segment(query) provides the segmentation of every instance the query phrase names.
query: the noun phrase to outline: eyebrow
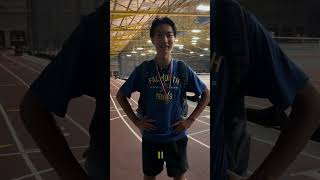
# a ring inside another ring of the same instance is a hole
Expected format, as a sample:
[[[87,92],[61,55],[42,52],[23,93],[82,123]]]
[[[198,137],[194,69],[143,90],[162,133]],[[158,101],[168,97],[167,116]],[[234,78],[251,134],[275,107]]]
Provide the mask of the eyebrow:
[[[157,31],[156,33],[158,34],[162,34],[175,33],[173,31],[161,32]]]

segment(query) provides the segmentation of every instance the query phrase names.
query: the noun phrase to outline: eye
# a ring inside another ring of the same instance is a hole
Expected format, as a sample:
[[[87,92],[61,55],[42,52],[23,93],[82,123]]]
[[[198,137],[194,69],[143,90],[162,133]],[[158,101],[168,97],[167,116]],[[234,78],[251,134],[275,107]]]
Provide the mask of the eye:
[[[167,37],[173,37],[175,35],[172,33],[167,33]]]

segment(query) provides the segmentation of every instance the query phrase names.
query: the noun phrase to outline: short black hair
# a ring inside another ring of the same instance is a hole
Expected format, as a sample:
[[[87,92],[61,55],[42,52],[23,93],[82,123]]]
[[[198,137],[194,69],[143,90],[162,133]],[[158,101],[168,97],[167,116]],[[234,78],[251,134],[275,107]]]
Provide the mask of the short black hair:
[[[157,17],[153,20],[150,30],[150,37],[153,37],[154,36],[156,27],[157,27],[163,24],[167,24],[171,26],[174,32],[174,36],[176,37],[177,29],[175,23],[169,18],[165,16],[166,17]]]

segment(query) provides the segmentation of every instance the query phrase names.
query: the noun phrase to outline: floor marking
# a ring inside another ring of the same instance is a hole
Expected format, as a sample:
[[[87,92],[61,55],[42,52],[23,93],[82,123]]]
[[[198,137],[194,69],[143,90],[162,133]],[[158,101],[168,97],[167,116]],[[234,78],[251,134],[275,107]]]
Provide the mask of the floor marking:
[[[120,115],[119,117],[111,118],[110,121],[120,118],[121,118]],[[124,117],[128,115],[126,115],[121,116]]]
[[[264,142],[263,143],[271,145],[273,147],[275,144],[276,143],[272,142],[258,138],[257,137],[251,136],[251,139],[253,139],[260,142]],[[320,157],[315,156],[304,152],[300,152],[300,154],[305,156],[308,157],[315,159],[320,160]]]
[[[190,136],[203,133],[204,132],[210,131],[210,129],[207,129],[205,130],[192,133],[189,134],[189,136]]]
[[[249,103],[245,103],[245,105],[253,107],[256,107],[261,109],[266,108],[266,107],[254,104]]]
[[[50,61],[46,62],[41,63],[36,60],[30,58],[34,58],[31,56],[32,57],[27,56],[23,55],[25,56],[20,57],[28,61],[30,61],[34,63],[39,65],[46,66],[49,62]],[[41,58],[36,58],[39,59]]]
[[[64,136],[67,137],[71,135],[70,133],[63,133]]]
[[[139,136],[131,127],[125,120],[117,108],[117,107],[114,101],[111,96],[111,93],[110,95],[110,100],[111,98],[113,105],[114,103],[114,106],[116,109],[120,117],[125,124],[130,130],[137,138],[141,143],[142,141],[142,140]]]
[[[6,148],[12,146],[14,144],[3,144],[5,145],[0,145],[0,149]]]
[[[196,120],[198,121],[209,126],[210,126],[210,123],[208,123],[204,121],[197,119]]]
[[[16,63],[16,64],[20,64],[19,65],[24,67],[32,71],[32,72],[40,74],[41,72],[37,70],[35,70],[35,69],[28,66],[22,63],[17,61],[18,60],[15,60],[12,58],[5,55],[2,55],[8,58],[10,60]]]
[[[17,178],[11,179],[14,180],[20,180],[31,177],[37,175],[33,173],[30,173],[32,174],[28,174]],[[43,170],[37,172],[40,174],[42,174],[47,172],[54,171],[54,169],[52,168],[50,168],[48,169]],[[85,162],[85,159],[82,159],[78,161],[80,163]]]
[[[88,131],[78,123],[73,120],[70,116],[66,115],[67,120],[68,119],[77,127],[88,136],[90,136]],[[30,87],[25,81],[20,78],[14,73],[8,69],[0,63],[0,66],[3,68],[12,75],[16,78],[23,84],[28,88]]]
[[[301,175],[317,179],[318,180],[320,179],[320,173],[318,172],[320,169],[320,168],[316,168],[318,169],[313,169],[300,172],[295,173],[291,173],[290,176],[296,176]]]
[[[42,71],[34,70],[36,69],[30,67],[26,65],[11,58],[5,55],[2,55],[8,58],[10,60],[28,69],[34,72],[35,73],[40,74],[41,72]],[[91,97],[87,95],[84,95],[85,97],[90,99],[94,101],[96,101],[95,98]]]
[[[210,146],[209,146],[194,138],[189,135],[188,136],[189,138],[195,141],[209,149],[210,149]]]
[[[0,66],[8,72],[17,79],[23,84],[29,88],[29,86],[25,81],[20,78],[7,68],[0,63]]]
[[[31,148],[33,149],[28,149],[24,152],[8,153],[6,153],[0,154],[0,157],[5,157],[19,155],[26,154],[39,153],[41,152],[40,149],[36,148]],[[71,150],[76,149],[86,149],[90,146],[87,145],[83,145],[85,146],[78,146],[70,147]]]
[[[19,112],[21,110],[19,109],[8,109],[7,112]]]
[[[28,154],[22,153],[22,157],[25,159],[26,163],[31,171],[35,176],[36,180],[43,180],[39,173],[36,170],[36,169],[33,164],[31,160],[29,159]],[[24,85],[28,88],[30,87],[25,81],[18,77],[18,76],[3,65],[0,62],[0,66],[8,72],[18,80]],[[90,136],[87,130],[84,129],[79,123],[75,122],[72,118],[67,115],[66,114],[66,118],[67,118],[76,126],[88,136],[90,137]],[[15,135],[16,141],[17,139],[16,143],[20,152],[24,152],[23,146],[22,145],[17,136],[18,135]],[[5,113],[5,112],[1,104],[0,105],[0,110],[4,112],[1,113]],[[12,129],[14,133],[14,130],[12,126],[11,126]],[[10,121],[6,120],[10,123]]]
[[[17,86],[17,84],[0,84],[0,87],[4,87]]]
[[[19,152],[23,152],[25,151],[23,146],[20,140],[17,135],[15,130],[8,117],[2,105],[0,103],[0,110],[2,114],[10,132],[18,148]],[[37,171],[35,167],[27,154],[21,154],[29,169],[35,176],[35,179],[38,180],[43,180],[39,173]]]
[[[205,116],[200,116],[202,117],[210,119],[210,115],[203,115]]]
[[[88,136],[90,137],[90,134],[89,133],[84,127],[74,120],[68,115],[66,115],[67,120],[68,119],[77,127],[84,133]]]

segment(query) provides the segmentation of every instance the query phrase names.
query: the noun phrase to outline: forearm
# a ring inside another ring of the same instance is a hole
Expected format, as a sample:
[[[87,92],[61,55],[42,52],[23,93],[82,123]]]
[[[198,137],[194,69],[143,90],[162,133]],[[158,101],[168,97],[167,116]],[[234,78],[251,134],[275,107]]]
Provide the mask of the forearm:
[[[133,121],[137,120],[137,117],[130,105],[126,97],[127,96],[125,96],[119,91],[116,96],[118,102],[131,121]]]
[[[194,118],[195,119],[201,114],[208,104],[210,100],[210,94],[208,89],[206,88],[202,94],[200,99],[196,107],[192,113],[191,112],[190,117]]]
[[[255,172],[251,179],[259,179],[264,180],[268,177],[276,179],[281,176],[291,163],[295,160],[298,155],[303,149],[312,135],[319,125],[319,113],[317,108],[320,106],[320,99],[319,95],[316,91],[313,97],[308,97],[312,99],[306,100],[313,103],[306,103],[298,101],[294,103],[290,117],[290,122],[286,128],[282,131],[272,151],[265,160],[259,168]]]
[[[53,116],[40,105],[35,101],[30,99],[31,97],[30,92],[24,99],[20,106],[21,112],[21,118],[26,128],[31,135],[45,157],[57,172],[59,176],[63,179],[70,179],[74,178],[83,179],[87,179],[87,175],[81,167],[73,155],[63,135],[58,127],[55,122]]]

